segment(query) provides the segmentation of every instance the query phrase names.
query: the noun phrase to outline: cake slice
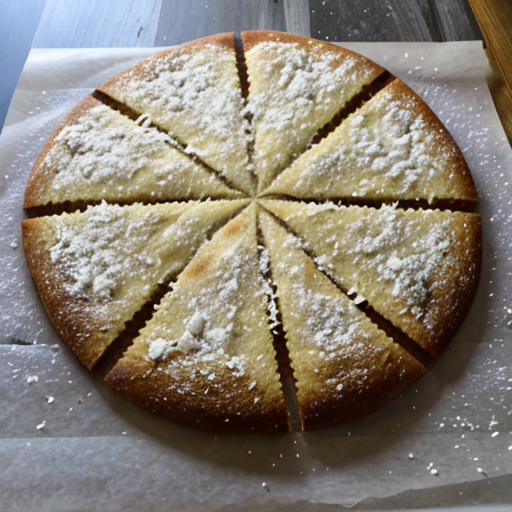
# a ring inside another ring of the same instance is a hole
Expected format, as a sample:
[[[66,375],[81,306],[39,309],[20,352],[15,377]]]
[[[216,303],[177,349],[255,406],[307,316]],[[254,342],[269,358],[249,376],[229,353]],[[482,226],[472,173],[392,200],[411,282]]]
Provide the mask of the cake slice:
[[[225,33],[201,39],[166,50],[144,60],[135,66],[117,75],[99,87],[99,91],[120,102],[139,114],[146,116],[186,147],[186,151],[197,156],[221,174],[231,183],[246,194],[252,193],[254,186],[248,158],[248,124],[244,116],[244,105],[238,73],[234,43],[234,33]]]
[[[382,68],[365,58],[350,51],[331,44],[287,34],[263,31],[252,32],[242,32],[249,85],[248,110],[252,118],[254,141],[253,161],[258,179],[258,192],[265,190],[277,175],[302,153],[318,130],[328,123],[351,99],[383,72]]]
[[[350,116],[323,140],[299,157],[266,191],[266,195],[284,195],[297,198],[322,200],[347,198],[368,201],[402,201],[422,199],[431,203],[437,200],[452,201],[456,200],[476,204],[477,196],[469,170],[459,149],[443,125],[420,98],[400,80],[396,79]]]
[[[425,368],[377,327],[362,311],[323,274],[318,270],[310,257],[302,250],[298,239],[291,235],[267,213],[262,212],[260,219],[264,240],[269,252],[272,278],[276,287],[276,293],[297,390],[297,398],[304,429],[316,428],[354,419],[374,411],[393,398],[424,373]]]
[[[203,246],[179,277],[171,292],[164,297],[154,316],[141,331],[139,336],[106,377],[106,382],[135,403],[148,410],[198,428],[231,431],[278,431],[287,429],[287,414],[281,388],[267,314],[268,296],[260,268],[256,234],[255,208],[254,204],[221,229],[208,243]]]
[[[322,268],[349,294],[357,294],[359,301],[367,300],[370,306],[433,356],[437,356],[458,329],[470,306],[476,290],[481,264],[480,219],[477,214],[451,211],[399,209],[389,206],[374,208],[352,206],[338,207],[331,204],[320,205],[268,200],[264,205],[287,223],[290,229],[304,240],[306,250],[315,256],[315,262]]]
[[[105,200],[109,202],[151,202],[164,200],[215,199],[233,199],[243,197],[241,192],[229,188],[211,172],[194,162],[175,147],[168,136],[146,125],[144,120],[136,122],[103,104],[89,95],[72,110],[52,136],[39,156],[30,175],[25,194],[25,208],[55,204],[98,201]]]
[[[181,203],[154,205],[134,205],[122,207],[103,203],[80,212],[24,220],[22,225],[24,249],[29,267],[51,320],[62,338],[87,368],[91,369],[105,350],[122,331],[125,325],[152,297],[161,285],[165,285],[183,269],[203,242],[245,205],[244,200],[227,202]]]

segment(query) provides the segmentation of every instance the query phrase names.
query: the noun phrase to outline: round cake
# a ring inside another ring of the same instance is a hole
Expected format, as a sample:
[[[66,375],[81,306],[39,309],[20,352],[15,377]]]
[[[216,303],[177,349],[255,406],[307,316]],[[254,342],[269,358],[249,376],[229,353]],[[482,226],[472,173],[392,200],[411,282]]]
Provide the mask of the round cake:
[[[375,411],[417,380],[453,337],[470,308],[477,287],[481,262],[481,228],[475,188],[462,154],[446,129],[424,102],[400,80],[367,58],[332,44],[276,32],[252,31],[215,35],[162,51],[107,81],[70,112],[45,145],[30,174],[25,195],[26,219],[22,222],[23,244],[30,271],[54,327],[81,362],[127,399],[149,411],[196,428],[234,432],[270,432],[318,428],[352,420]]]

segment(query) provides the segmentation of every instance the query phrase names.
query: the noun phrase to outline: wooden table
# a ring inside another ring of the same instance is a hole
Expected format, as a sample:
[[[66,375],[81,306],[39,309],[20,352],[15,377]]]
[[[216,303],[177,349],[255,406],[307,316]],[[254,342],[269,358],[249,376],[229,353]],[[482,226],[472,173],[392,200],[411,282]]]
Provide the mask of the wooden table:
[[[31,0],[27,2],[16,0],[0,0],[0,67],[3,75],[0,81],[0,129],[3,123],[12,95],[30,48],[167,46],[221,31],[239,31],[247,29],[269,29],[285,31],[332,41],[440,41],[481,39],[480,32],[467,0],[181,0]]]
[[[479,40],[482,36],[466,0],[27,0],[0,0],[0,118],[0,129],[17,81],[30,48],[91,47],[149,47],[175,44],[201,36],[226,30],[263,29],[281,30],[332,41],[428,41]],[[432,507],[429,494],[424,492],[419,506]],[[495,487],[489,486],[488,496]]]

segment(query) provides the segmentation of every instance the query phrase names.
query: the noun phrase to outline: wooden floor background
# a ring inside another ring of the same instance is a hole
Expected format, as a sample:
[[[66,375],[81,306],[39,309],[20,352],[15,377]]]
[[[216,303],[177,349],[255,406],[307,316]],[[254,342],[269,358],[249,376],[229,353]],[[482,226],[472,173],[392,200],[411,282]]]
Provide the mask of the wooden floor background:
[[[48,0],[32,45],[39,47],[163,46],[223,31],[255,29],[281,30],[332,41],[440,41],[481,39],[481,34],[467,0],[155,0],[74,0],[70,2]]]

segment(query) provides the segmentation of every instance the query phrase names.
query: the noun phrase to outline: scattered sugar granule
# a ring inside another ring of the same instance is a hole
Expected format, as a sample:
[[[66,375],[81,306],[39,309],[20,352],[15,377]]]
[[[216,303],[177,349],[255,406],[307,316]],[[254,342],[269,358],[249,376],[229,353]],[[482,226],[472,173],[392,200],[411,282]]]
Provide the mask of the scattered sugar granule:
[[[438,476],[439,472],[437,468],[435,468],[433,462],[430,462],[426,469],[429,471],[431,475]]]

